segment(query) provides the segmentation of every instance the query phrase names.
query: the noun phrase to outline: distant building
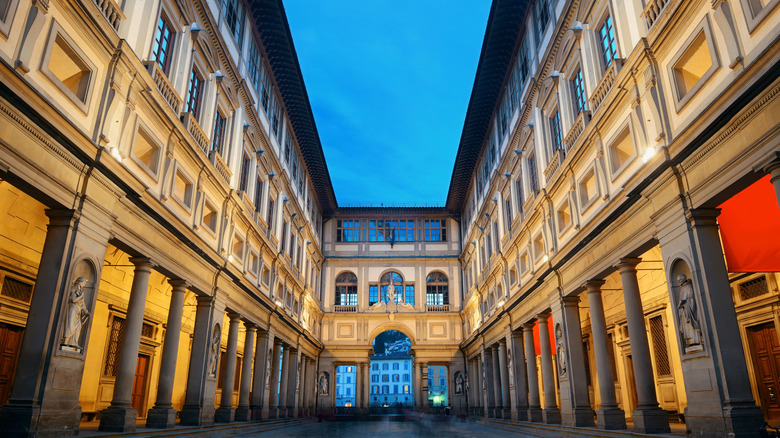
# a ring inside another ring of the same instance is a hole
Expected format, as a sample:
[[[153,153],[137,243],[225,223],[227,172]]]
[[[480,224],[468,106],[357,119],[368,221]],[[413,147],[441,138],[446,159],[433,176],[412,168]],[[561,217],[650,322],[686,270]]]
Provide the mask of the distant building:
[[[336,407],[350,407],[355,405],[355,400],[356,366],[338,366],[336,376]]]
[[[449,404],[447,382],[448,378],[447,366],[428,366],[428,406],[448,406]]]
[[[400,403],[405,406],[413,406],[414,392],[412,380],[413,358],[407,353],[395,353],[371,356],[371,368],[370,377],[371,385],[370,406],[396,406]]]

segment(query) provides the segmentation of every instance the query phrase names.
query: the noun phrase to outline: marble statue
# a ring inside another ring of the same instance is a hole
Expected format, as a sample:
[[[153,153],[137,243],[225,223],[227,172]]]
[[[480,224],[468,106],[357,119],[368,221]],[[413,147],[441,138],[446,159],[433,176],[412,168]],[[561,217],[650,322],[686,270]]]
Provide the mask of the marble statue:
[[[328,380],[328,375],[327,373],[323,373],[320,377],[319,381],[320,395],[328,395],[329,384]]]
[[[567,365],[565,352],[563,342],[563,337],[562,328],[560,324],[556,324],[555,330],[556,352],[556,358],[558,363],[559,369],[559,377],[565,377],[567,372]]]
[[[83,328],[89,319],[90,315],[85,303],[83,290],[88,281],[85,277],[78,277],[74,282],[70,297],[67,318],[65,322],[65,328],[62,345],[68,347],[77,351],[81,351],[81,333]]]
[[[677,281],[679,285],[679,300],[677,308],[679,327],[683,346],[686,352],[698,351],[702,349],[701,340],[701,329],[698,321],[697,312],[697,305],[691,280],[687,278],[685,274],[678,274]]]
[[[387,288],[387,301],[390,302],[394,302],[395,300],[395,287],[392,279],[391,277],[391,281]]]
[[[457,395],[463,394],[464,386],[464,379],[463,375],[459,372],[457,374],[456,372],[455,385],[455,394],[459,394]]]
[[[216,376],[217,368],[217,361],[219,350],[220,338],[221,332],[220,334],[219,324],[215,325],[211,342],[209,356],[208,371],[209,375],[213,377]]]

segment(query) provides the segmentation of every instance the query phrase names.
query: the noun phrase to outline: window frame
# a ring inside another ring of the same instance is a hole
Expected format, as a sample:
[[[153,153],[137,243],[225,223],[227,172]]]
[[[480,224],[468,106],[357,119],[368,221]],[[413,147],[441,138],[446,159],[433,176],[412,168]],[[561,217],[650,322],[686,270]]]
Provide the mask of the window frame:
[[[132,146],[129,154],[132,160],[147,173],[157,182],[160,176],[159,174],[161,165],[164,159],[165,150],[160,142],[152,135],[151,130],[139,117],[137,121],[135,130],[132,139]],[[158,147],[158,154],[156,168],[154,169],[146,165],[136,153],[136,148],[138,141],[138,137],[144,135],[146,140],[154,145]]]
[[[157,18],[157,25],[155,26],[150,53],[149,60],[155,62],[162,72],[168,77],[170,72],[170,67],[172,63],[173,52],[175,51],[175,46],[177,34],[176,30],[173,25],[173,22],[166,11],[161,10]],[[167,28],[170,32],[170,37],[167,44],[166,49],[164,49],[162,44],[158,44],[158,36],[161,36],[161,31],[160,24],[167,24]],[[159,60],[161,51],[164,54],[162,66]],[[158,50],[155,50],[155,46],[157,46]]]
[[[667,72],[669,79],[669,85],[677,114],[684,109],[684,108],[712,77],[721,66],[718,52],[709,22],[708,16],[705,16],[694,29],[672,58],[667,65]],[[702,33],[710,56],[711,64],[709,68],[687,92],[681,96],[677,81],[676,66],[691,47],[694,41],[698,38]]]
[[[202,101],[205,85],[205,81],[204,77],[200,72],[200,68],[194,64],[192,66],[187,84],[187,89],[186,98],[184,102],[184,113],[190,113],[195,120],[199,122],[200,120]],[[199,80],[195,86],[195,93],[193,93],[193,83],[196,78]]]
[[[611,66],[615,59],[619,59],[619,48],[617,38],[617,34],[615,31],[615,23],[611,10],[607,9],[604,13],[603,17],[598,21],[598,26],[596,26],[596,37],[599,57],[598,57],[600,65],[602,69],[602,75]],[[611,58],[607,59],[608,54],[604,44],[605,39],[602,35],[602,30],[607,24],[609,23],[608,27],[611,32],[606,36],[611,36],[609,47],[611,50]]]
[[[47,40],[40,69],[41,73],[50,80],[53,85],[58,89],[78,108],[87,116],[93,96],[93,89],[100,72],[96,66],[85,53],[65,31],[63,27],[53,18],[49,36]],[[55,43],[58,36],[62,39],[74,56],[78,58],[77,61],[83,64],[85,68],[89,69],[90,73],[88,77],[83,100],[66,86],[48,67],[50,63]]]

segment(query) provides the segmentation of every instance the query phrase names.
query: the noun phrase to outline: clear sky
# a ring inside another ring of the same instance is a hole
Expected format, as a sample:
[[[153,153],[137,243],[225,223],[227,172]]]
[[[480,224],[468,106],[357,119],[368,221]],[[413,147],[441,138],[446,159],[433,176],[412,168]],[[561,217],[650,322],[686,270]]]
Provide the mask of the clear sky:
[[[476,70],[490,7],[490,0],[285,0],[284,5],[335,192],[339,204],[420,202],[442,205],[445,201]]]

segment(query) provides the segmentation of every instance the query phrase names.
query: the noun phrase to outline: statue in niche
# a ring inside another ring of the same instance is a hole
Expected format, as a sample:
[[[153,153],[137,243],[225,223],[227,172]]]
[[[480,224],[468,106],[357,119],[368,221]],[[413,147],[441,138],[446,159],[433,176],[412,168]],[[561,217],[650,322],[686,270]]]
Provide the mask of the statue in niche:
[[[266,388],[270,388],[271,366],[273,351],[274,350],[270,349],[269,348],[267,358],[266,371],[265,384]]]
[[[455,395],[459,395],[463,394],[464,390],[464,380],[465,380],[462,374],[463,373],[457,372],[455,378]]]
[[[562,328],[560,324],[556,324],[555,330],[556,352],[556,358],[558,363],[559,369],[559,377],[565,377],[567,372],[567,366],[564,347],[563,342],[563,337]]]
[[[73,284],[70,296],[68,311],[62,343],[65,350],[82,352],[81,339],[82,328],[86,325],[90,315],[84,300],[84,288],[88,281],[85,277],[78,277]]]
[[[299,362],[297,366],[296,379],[296,386],[295,391],[298,392],[299,392],[300,386],[301,367],[301,363]]]
[[[681,334],[683,347],[687,353],[703,350],[701,342],[701,331],[697,315],[697,305],[691,280],[687,278],[685,274],[678,274],[677,281],[679,285],[679,300],[677,308],[680,334]]]
[[[319,385],[320,395],[328,395],[329,387],[329,377],[327,372],[325,372],[321,374],[319,381]]]
[[[507,347],[507,358],[508,378],[510,383],[510,387],[514,385],[512,382],[514,382],[513,369],[513,365],[512,352],[511,348]]]
[[[209,356],[208,369],[209,376],[214,377],[216,376],[217,368],[217,360],[219,351],[220,341],[221,334],[219,324],[215,324],[212,339],[211,339]]]
[[[389,286],[388,284],[387,291],[387,298],[388,302],[395,302],[395,288],[392,277]]]

